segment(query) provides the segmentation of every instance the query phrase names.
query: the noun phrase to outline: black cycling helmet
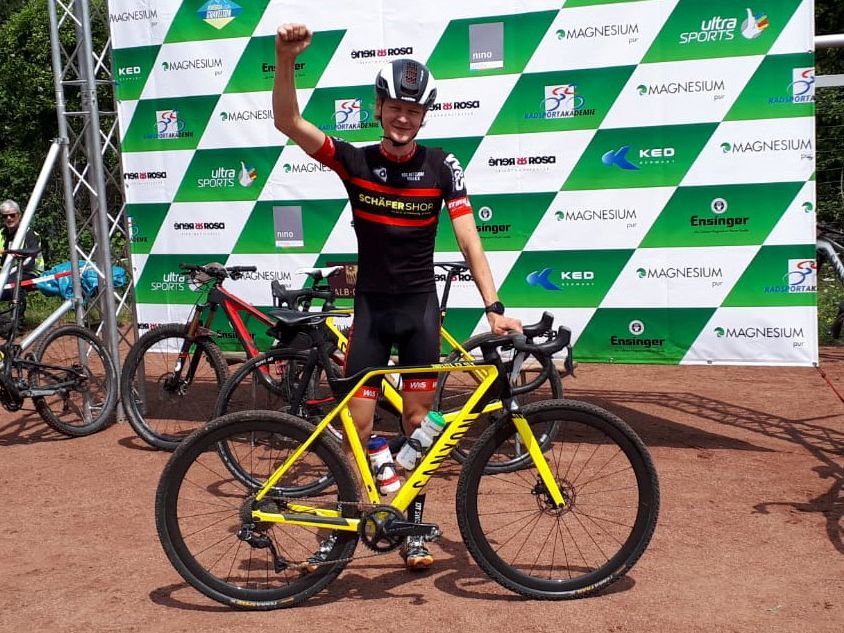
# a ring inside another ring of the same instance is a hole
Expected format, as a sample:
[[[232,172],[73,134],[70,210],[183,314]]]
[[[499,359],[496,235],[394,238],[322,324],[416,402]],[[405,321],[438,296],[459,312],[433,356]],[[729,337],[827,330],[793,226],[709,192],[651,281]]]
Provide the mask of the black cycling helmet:
[[[417,103],[427,109],[433,105],[436,99],[437,92],[436,83],[428,68],[423,64],[409,58],[401,58],[388,63],[378,72],[375,82],[376,94],[385,99],[395,99]]]

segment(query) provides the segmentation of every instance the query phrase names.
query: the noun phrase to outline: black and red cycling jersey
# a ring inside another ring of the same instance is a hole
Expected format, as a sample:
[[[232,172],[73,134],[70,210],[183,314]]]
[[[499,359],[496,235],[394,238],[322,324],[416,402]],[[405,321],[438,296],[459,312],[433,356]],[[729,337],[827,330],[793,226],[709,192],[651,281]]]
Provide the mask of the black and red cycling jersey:
[[[327,136],[323,146],[311,156],[336,172],[344,183],[350,199],[358,245],[358,265],[356,291],[396,294],[435,291],[433,260],[435,239],[440,211],[445,201],[451,219],[473,212],[465,188],[462,168],[456,158],[440,149],[417,146],[411,154],[400,159],[390,155],[379,145],[357,147],[339,139]]]

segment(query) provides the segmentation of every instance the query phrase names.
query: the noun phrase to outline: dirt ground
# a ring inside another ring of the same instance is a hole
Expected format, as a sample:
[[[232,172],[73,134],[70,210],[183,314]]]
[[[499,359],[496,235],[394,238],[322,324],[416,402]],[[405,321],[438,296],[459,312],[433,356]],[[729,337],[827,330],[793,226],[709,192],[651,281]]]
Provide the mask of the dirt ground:
[[[407,573],[396,553],[352,563],[329,588],[297,609],[264,613],[235,612],[209,600],[184,583],[168,562],[156,537],[153,512],[154,490],[167,455],[147,448],[126,424],[118,424],[93,437],[69,440],[52,433],[32,409],[0,416],[0,631],[100,632],[259,631],[360,630],[611,632],[842,632],[844,623],[844,406],[832,386],[844,394],[844,350],[822,349],[821,368],[833,386],[812,368],[680,367],[580,365],[577,379],[566,378],[567,395],[604,405],[627,420],[650,447],[660,475],[663,510],[649,550],[627,577],[596,598],[554,603],[529,601],[511,594],[484,576],[460,541],[453,508],[457,469],[453,467],[430,485],[425,516],[444,527],[445,537],[433,547],[437,560],[434,569],[422,575]]]

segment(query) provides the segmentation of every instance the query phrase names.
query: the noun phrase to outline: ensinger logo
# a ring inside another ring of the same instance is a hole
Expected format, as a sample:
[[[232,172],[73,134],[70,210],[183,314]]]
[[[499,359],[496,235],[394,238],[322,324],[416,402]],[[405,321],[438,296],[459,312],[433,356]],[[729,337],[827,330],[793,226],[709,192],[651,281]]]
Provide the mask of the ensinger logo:
[[[273,113],[272,109],[252,109],[250,110],[228,111],[222,111],[219,113],[222,122],[235,122],[254,121],[273,120]]]
[[[235,186],[235,180],[242,187],[248,188],[253,185],[258,176],[257,171],[254,167],[248,166],[241,160],[239,170],[225,166],[220,166],[213,169],[208,177],[197,179],[197,187],[200,189],[230,188]]]
[[[274,63],[263,62],[261,67],[262,73],[269,75],[274,75],[276,67]],[[302,71],[305,67],[305,62],[294,62],[294,71]]]
[[[144,20],[151,21],[157,18],[157,10],[145,8],[132,11],[127,11],[115,13],[109,13],[109,18],[112,23],[132,22]]]
[[[637,277],[645,279],[703,279],[723,278],[723,270],[719,267],[687,266],[689,267],[670,267],[648,268],[641,267],[636,270]]]
[[[188,70],[215,69],[220,69],[224,66],[222,58],[195,58],[193,59],[186,59],[171,61],[165,61],[161,62],[162,69],[166,72]]]
[[[659,84],[641,84],[637,86],[637,91],[640,96],[649,96],[671,94],[671,95],[682,94],[712,93],[725,91],[725,82],[722,80],[689,80],[687,81],[668,82]]]
[[[632,320],[628,325],[628,330],[633,337],[622,337],[614,335],[610,338],[610,344],[615,347],[643,347],[647,349],[654,347],[663,347],[665,340],[664,338],[647,338],[642,336],[645,332],[645,324],[640,320]]]
[[[723,227],[729,229],[747,226],[750,220],[749,216],[723,217],[723,215],[728,209],[728,202],[722,198],[714,198],[710,204],[710,210],[715,217],[694,215],[690,216],[690,226],[697,228]]]
[[[234,2],[230,0],[210,0],[197,10],[197,15],[205,22],[216,29],[220,30],[236,19],[242,13],[242,8]]]
[[[511,228],[511,224],[491,224],[490,222],[493,217],[493,212],[491,208],[487,206],[482,206],[478,212],[478,216],[482,223],[476,225],[478,233],[484,236],[497,236],[500,234],[508,234]]]
[[[413,46],[402,46],[400,47],[396,47],[372,49],[352,50],[350,55],[353,60],[382,57],[403,56],[413,56]]]
[[[568,210],[558,210],[554,212],[554,216],[557,221],[588,222],[629,221],[637,221],[637,213],[636,209],[620,208],[610,208],[608,209],[592,209]]]
[[[590,39],[598,37],[632,36],[639,34],[639,25],[636,23],[618,23],[614,24],[608,24],[584,26],[580,26],[568,28],[563,28],[556,30],[556,35],[559,40],[567,40]],[[636,41],[637,38],[630,41]]]
[[[489,157],[488,164],[491,167],[533,166],[556,164],[556,155],[538,155],[536,156],[502,157],[504,158]]]
[[[225,222],[216,222],[201,221],[197,222],[173,222],[173,229],[176,231],[185,231],[189,232],[200,231],[214,231],[225,230],[226,227]]]
[[[722,42],[734,40],[739,25],[736,17],[713,16],[708,19],[702,20],[698,30],[680,33],[679,44]],[[740,33],[746,39],[750,40],[758,38],[769,25],[768,17],[762,12],[754,14],[751,9],[746,8],[746,17],[741,24]]]

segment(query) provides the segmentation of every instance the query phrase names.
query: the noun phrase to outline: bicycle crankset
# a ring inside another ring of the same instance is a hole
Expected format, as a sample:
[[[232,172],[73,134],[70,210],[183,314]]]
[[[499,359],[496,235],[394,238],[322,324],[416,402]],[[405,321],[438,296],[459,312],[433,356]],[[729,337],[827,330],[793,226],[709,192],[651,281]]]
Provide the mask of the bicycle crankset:
[[[366,547],[377,552],[385,552],[396,548],[404,541],[402,536],[391,533],[390,527],[395,521],[405,522],[405,517],[400,511],[390,506],[377,505],[361,516],[359,527],[359,537]]]

